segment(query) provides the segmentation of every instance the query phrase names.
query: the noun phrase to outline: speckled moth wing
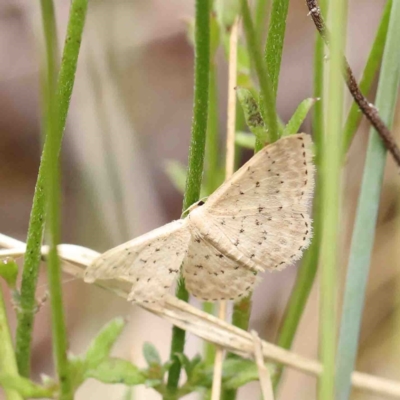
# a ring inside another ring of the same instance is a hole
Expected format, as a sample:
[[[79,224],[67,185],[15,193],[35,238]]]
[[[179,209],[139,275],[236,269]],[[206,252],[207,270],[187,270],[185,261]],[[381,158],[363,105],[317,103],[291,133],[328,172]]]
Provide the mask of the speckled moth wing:
[[[88,268],[85,273],[85,282],[92,282],[98,279],[110,279],[122,277],[132,282],[132,290],[127,300],[142,302],[150,302],[159,301],[168,291],[178,275],[183,260],[186,254],[190,235],[186,220],[177,220],[112,249],[98,257]]]
[[[238,263],[234,261],[218,250],[210,243],[199,236],[190,241],[188,252],[183,264],[183,274],[187,290],[193,295],[201,300],[205,301],[236,300],[245,295],[252,290],[258,279],[256,273],[250,269],[241,267]]]
[[[308,212],[309,204],[313,194],[314,180],[314,166],[312,162],[312,142],[310,136],[303,134],[298,134],[283,138],[261,150],[240,169],[210,197],[204,206],[204,210],[230,241],[242,254],[264,268],[270,270],[281,269],[301,257],[303,251],[309,244],[312,233],[311,226],[311,220]]]

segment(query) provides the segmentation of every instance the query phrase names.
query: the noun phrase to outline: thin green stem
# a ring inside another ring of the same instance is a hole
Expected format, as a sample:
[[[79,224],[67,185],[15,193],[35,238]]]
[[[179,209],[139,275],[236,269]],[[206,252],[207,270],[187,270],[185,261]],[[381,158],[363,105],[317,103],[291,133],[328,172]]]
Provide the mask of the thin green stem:
[[[195,13],[195,85],[191,143],[189,151],[188,169],[184,199],[183,204],[183,213],[199,199],[200,193],[203,170],[208,118],[208,104],[210,57],[210,1],[196,0]],[[173,328],[170,355],[172,362],[169,372],[167,386],[169,399],[176,397],[177,390],[181,369],[181,365],[178,359],[173,355],[183,352],[185,340],[185,331],[175,327]],[[189,297],[188,293],[185,287],[183,279],[179,279],[176,296],[182,300],[187,301]]]
[[[361,320],[366,288],[374,242],[376,224],[386,159],[386,150],[376,131],[372,129],[370,135],[362,182],[351,245],[346,281],[338,348],[336,395],[337,400],[348,399],[351,388],[350,379],[355,363],[357,352]],[[400,48],[397,41],[400,36],[400,2],[394,2],[392,8],[377,93],[376,104],[383,120],[390,128],[393,124],[400,79]]]
[[[44,229],[45,211],[45,173],[50,153],[49,143],[46,137],[41,159],[30,218],[27,239],[27,247],[22,276],[21,295],[16,334],[16,351],[19,370],[22,376],[29,376],[30,368],[30,361],[33,321],[36,306],[35,297],[40,260],[40,251]],[[72,0],[66,38],[57,86],[58,124],[57,141],[57,155],[60,151],[63,133],[75,76],[77,62],[87,6],[87,0]]]
[[[60,241],[60,211],[59,154],[58,138],[60,131],[58,127],[58,107],[56,95],[57,59],[56,53],[54,7],[52,0],[41,0],[46,48],[46,57],[47,65],[46,82],[44,86],[45,93],[44,116],[44,123],[45,135],[48,146],[48,161],[45,166],[45,173],[48,229],[49,242],[50,246],[47,271],[50,296],[53,346],[53,352],[60,389],[60,398],[66,400],[73,398],[71,380],[68,367],[67,352],[68,345],[62,298],[62,290],[60,264],[57,252],[57,246]]]
[[[261,102],[261,112],[268,128],[269,142],[274,142],[279,138],[278,119],[277,119],[275,99],[273,90],[273,86],[269,78],[267,67],[263,61],[260,50],[258,39],[256,36],[247,0],[241,0],[241,8],[244,28],[247,44],[247,46],[251,61],[255,69],[259,81],[262,100]],[[256,141],[256,148],[257,150],[265,144],[258,144],[258,146]]]
[[[45,144],[47,151],[43,151],[42,159],[37,183],[35,191],[28,232],[27,247],[24,264],[21,287],[21,295],[18,316],[18,323],[16,335],[16,352],[18,363],[19,371],[22,376],[29,377],[30,369],[30,358],[33,322],[36,307],[35,294],[40,261],[40,249],[42,241],[44,226],[46,201],[45,196],[45,173],[43,165],[48,162],[49,154],[49,145],[45,135]],[[56,26],[53,1],[41,0],[41,9],[43,25],[46,61],[45,70],[44,96],[43,94],[45,122],[44,131],[46,135],[48,131],[48,121],[47,116],[51,114],[50,108],[53,106],[53,99],[50,93],[54,93],[57,71],[57,57]]]
[[[363,73],[359,86],[362,93],[366,95],[369,93],[380,65],[385,45],[389,22],[389,20],[392,4],[392,0],[387,0],[376,35],[366,64]],[[354,102],[353,102],[345,124],[343,136],[343,156],[347,155],[346,154],[363,115],[360,111],[359,106]]]
[[[310,247],[306,250],[300,267],[297,274],[296,280],[284,313],[282,323],[279,329],[277,344],[282,348],[290,349],[292,344],[314,282],[317,270],[320,250],[321,230],[321,224],[323,217],[321,207],[321,189],[322,181],[320,178],[320,155],[324,129],[324,104],[323,100],[324,84],[324,43],[320,35],[317,32],[316,37],[314,59],[314,97],[320,99],[314,104],[313,121],[313,135],[316,151],[315,163],[317,168],[316,175],[316,185],[313,206],[313,238]],[[273,377],[273,382],[275,391],[279,384],[283,370],[282,366],[278,366]],[[323,0],[319,2],[322,12],[327,8],[326,0]]]
[[[0,373],[5,375],[14,376],[18,376],[18,369],[11,336],[6,310],[3,294],[0,285]],[[4,390],[8,400],[22,400],[22,396],[14,390],[4,388]]]
[[[341,72],[343,68],[343,56],[346,8],[344,0],[330,1],[329,13],[332,29],[330,44],[330,55],[327,94],[325,97],[328,101],[326,134],[323,141],[321,156],[321,178],[324,182],[321,192],[321,212],[324,217],[322,224],[321,251],[322,268],[321,273],[320,334],[320,356],[323,366],[323,373],[320,380],[319,395],[319,400],[334,400],[334,391],[335,355],[336,347],[336,292],[337,288],[336,271],[338,267],[338,247],[340,204],[340,190],[342,131],[342,121],[343,89]]]
[[[268,68],[269,77],[272,84],[272,89],[276,99],[282,56],[283,47],[285,35],[287,14],[288,12],[289,0],[273,0],[272,5],[271,14],[265,51],[264,55],[266,64]]]
[[[263,45],[268,23],[269,16],[271,5],[271,0],[257,0],[255,7],[254,14],[256,37],[260,39],[260,44]]]

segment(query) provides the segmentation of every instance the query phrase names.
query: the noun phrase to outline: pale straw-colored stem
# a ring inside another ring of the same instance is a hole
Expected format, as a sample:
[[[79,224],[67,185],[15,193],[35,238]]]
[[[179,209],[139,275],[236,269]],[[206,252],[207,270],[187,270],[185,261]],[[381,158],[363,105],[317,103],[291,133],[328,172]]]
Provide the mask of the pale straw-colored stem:
[[[151,305],[139,303],[137,305],[153,313],[179,327],[201,338],[221,347],[228,351],[246,358],[254,359],[254,337],[249,333],[177,299],[173,296],[168,296],[164,303]],[[265,341],[261,341],[264,360],[284,365],[314,376],[319,377],[322,373],[322,365],[317,361],[304,357]],[[58,246],[60,258],[63,262],[63,271],[79,279],[83,279],[85,270],[100,254],[90,249],[79,246],[62,244]],[[352,385],[356,388],[376,395],[400,399],[400,382],[354,371],[352,375]],[[122,279],[109,279],[111,280],[96,281],[95,285],[106,289],[126,299],[131,289],[131,283]],[[0,247],[9,248],[25,248],[25,243],[19,241],[4,235],[0,234]]]
[[[231,27],[230,33],[229,48],[228,82],[228,96],[227,119],[226,153],[225,176],[225,180],[228,180],[232,175],[234,171],[235,149],[236,111],[236,91],[237,69],[237,52],[238,30],[238,19],[236,19]],[[217,347],[215,357],[214,363],[212,387],[211,396],[211,400],[220,400],[222,372],[225,350],[221,347]],[[218,318],[225,321],[227,312],[227,306],[226,301],[221,301],[219,304]]]
[[[262,342],[258,335],[256,331],[252,330],[251,333],[253,337],[254,343],[254,355],[256,363],[258,370],[259,380],[263,397],[264,400],[274,400],[274,394],[271,379],[270,373],[264,362],[264,359],[262,351]]]

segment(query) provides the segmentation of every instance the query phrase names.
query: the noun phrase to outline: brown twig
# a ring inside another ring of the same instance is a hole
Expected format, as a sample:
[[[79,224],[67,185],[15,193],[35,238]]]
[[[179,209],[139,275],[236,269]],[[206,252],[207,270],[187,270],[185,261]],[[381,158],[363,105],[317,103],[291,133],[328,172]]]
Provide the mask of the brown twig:
[[[400,150],[395,141],[389,129],[381,118],[376,107],[368,101],[366,97],[362,94],[352,71],[346,58],[343,55],[344,65],[344,75],[347,86],[355,101],[363,113],[374,127],[380,136],[385,146],[393,157],[396,163],[400,166]],[[329,43],[329,33],[327,29],[319,7],[316,0],[306,0],[309,12],[317,29],[327,46]]]

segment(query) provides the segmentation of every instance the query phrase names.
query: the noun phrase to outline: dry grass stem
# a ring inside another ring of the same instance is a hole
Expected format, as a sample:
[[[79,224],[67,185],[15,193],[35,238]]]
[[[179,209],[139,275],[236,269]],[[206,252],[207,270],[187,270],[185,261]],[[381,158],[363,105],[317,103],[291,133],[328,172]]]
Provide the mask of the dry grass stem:
[[[236,327],[216,317],[206,313],[170,295],[163,304],[136,304],[179,327],[203,339],[222,347],[226,350],[246,358],[254,359],[254,338],[251,334]],[[296,369],[310,375],[319,377],[323,371],[320,362],[299,355],[262,340],[262,354],[264,359]],[[83,279],[85,268],[100,254],[92,250],[80,246],[63,244],[58,247],[60,257],[63,261],[63,271],[79,279]],[[352,384],[355,388],[377,395],[400,399],[400,382],[387,379],[359,372],[352,372]],[[114,279],[105,281],[97,281],[95,285],[106,289],[121,297],[127,298],[132,284],[121,279]],[[9,248],[17,248],[19,255],[25,249],[25,243],[16,240],[0,233],[0,247]]]
[[[254,353],[256,364],[258,368],[259,379],[261,390],[264,400],[274,400],[274,394],[271,379],[270,373],[264,362],[264,359],[262,351],[262,342],[258,335],[256,331],[252,330],[251,333],[253,337],[254,341]]]

